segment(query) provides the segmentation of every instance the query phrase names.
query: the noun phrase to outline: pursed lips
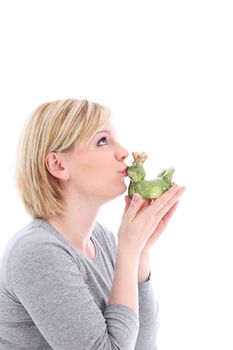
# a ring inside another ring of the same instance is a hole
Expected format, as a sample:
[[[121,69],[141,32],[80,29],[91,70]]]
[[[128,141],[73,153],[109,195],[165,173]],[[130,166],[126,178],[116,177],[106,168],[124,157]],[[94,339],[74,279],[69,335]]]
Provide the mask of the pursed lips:
[[[121,171],[119,172],[125,176],[129,175],[127,174],[128,166],[127,166]]]

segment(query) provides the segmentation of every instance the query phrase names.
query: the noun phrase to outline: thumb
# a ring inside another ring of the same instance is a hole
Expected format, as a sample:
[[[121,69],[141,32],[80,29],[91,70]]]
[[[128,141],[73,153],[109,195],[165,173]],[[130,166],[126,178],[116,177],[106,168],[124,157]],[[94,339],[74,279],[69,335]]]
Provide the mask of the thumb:
[[[129,207],[131,202],[131,198],[129,196],[125,196],[125,206],[123,216],[125,214]]]
[[[134,193],[133,197],[129,205],[127,211],[126,209],[126,214],[129,220],[132,221],[135,217],[137,213],[140,209],[142,203],[142,199],[139,193]]]

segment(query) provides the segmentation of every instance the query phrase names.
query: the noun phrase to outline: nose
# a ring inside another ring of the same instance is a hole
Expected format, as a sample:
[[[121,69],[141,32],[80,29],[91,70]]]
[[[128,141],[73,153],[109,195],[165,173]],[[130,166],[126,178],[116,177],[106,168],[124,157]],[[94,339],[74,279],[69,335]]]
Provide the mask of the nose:
[[[116,152],[116,156],[117,160],[122,160],[126,159],[129,155],[129,153],[127,149],[120,144],[118,144],[118,147]]]

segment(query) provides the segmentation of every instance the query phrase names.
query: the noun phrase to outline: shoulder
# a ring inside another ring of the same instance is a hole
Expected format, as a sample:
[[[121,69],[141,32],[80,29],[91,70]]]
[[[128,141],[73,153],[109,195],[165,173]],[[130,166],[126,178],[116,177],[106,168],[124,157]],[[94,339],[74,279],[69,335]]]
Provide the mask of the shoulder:
[[[11,238],[6,246],[2,259],[1,266],[1,271],[5,278],[5,282],[12,284],[16,278],[17,274],[22,279],[26,277],[26,275],[32,274],[50,270],[55,273],[65,266],[69,266],[75,269],[79,268],[79,263],[77,257],[70,246],[66,245],[63,241],[59,239],[53,231],[51,227],[44,222],[39,220],[32,220],[30,223],[19,231]]]
[[[68,253],[72,253],[65,244],[62,240],[57,237],[55,231],[52,226],[42,220],[36,219],[31,221],[28,225],[24,227],[19,231],[11,238],[6,246],[4,257],[4,259],[8,259],[11,257],[19,258],[25,256],[28,258],[38,252],[42,253],[42,251],[57,251],[55,250],[65,251]]]

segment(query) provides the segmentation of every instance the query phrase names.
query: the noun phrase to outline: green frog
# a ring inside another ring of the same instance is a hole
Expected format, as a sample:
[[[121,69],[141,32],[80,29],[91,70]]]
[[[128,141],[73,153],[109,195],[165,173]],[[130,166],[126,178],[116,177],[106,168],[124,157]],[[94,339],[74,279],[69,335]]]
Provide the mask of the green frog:
[[[160,171],[156,178],[152,180],[145,180],[146,174],[145,170],[143,165],[148,156],[143,152],[141,153],[135,152],[132,153],[134,160],[131,166],[129,166],[127,170],[127,174],[130,179],[130,183],[128,189],[128,194],[131,199],[135,192],[139,193],[143,199],[156,199],[165,192],[172,186],[172,176],[175,170],[174,167]]]

